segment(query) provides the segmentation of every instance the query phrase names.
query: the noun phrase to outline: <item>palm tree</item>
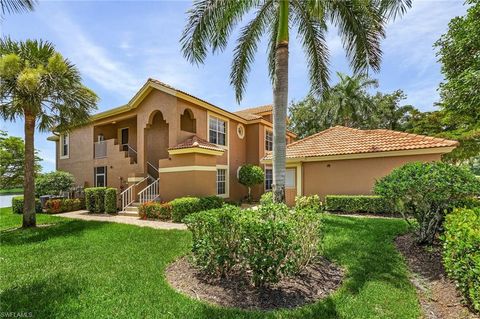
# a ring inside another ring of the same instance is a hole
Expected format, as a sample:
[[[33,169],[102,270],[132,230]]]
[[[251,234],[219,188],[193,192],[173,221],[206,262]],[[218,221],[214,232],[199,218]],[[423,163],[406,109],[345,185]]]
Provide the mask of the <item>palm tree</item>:
[[[0,0],[0,6],[2,15],[5,15],[7,13],[20,13],[26,11],[33,11],[35,6],[37,2],[36,0]]]
[[[184,55],[192,63],[203,63],[210,47],[213,52],[225,50],[230,35],[235,26],[246,16],[255,10],[251,20],[242,28],[235,48],[230,77],[231,83],[235,89],[237,101],[241,100],[249,72],[259,43],[264,35],[268,35],[269,43],[268,50],[269,74],[273,83],[274,125],[273,168],[273,182],[274,200],[278,202],[284,201],[286,146],[285,136],[288,95],[288,53],[290,29],[295,26],[298,31],[298,37],[306,53],[312,92],[316,94],[322,94],[328,86],[329,73],[328,66],[329,55],[326,37],[329,23],[337,28],[355,73],[370,68],[379,69],[381,56],[380,41],[385,35],[384,29],[386,21],[404,13],[411,4],[411,0],[304,0],[196,0],[188,13],[188,21],[180,41]]]
[[[82,80],[77,67],[59,54],[51,43],[40,40],[27,40],[23,42],[16,42],[8,38],[0,39],[0,115],[5,120],[14,121],[23,117],[25,137],[24,200],[23,227],[36,227],[35,206],[34,168],[35,162],[34,135],[36,127],[42,131],[48,131],[65,132],[75,125],[80,125],[88,121],[90,112],[96,108],[97,96],[89,89],[82,85]]]
[[[375,111],[371,98],[367,91],[370,88],[374,88],[378,87],[378,80],[370,79],[366,74],[361,74],[350,76],[337,72],[340,82],[333,87],[325,101],[321,116],[322,120],[329,119],[331,122],[341,124],[348,127],[363,127],[369,119],[372,119]]]

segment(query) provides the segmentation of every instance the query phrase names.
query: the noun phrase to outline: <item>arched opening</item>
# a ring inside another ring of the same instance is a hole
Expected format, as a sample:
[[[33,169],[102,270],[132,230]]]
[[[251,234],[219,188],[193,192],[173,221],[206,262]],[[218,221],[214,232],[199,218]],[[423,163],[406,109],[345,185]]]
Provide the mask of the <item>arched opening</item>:
[[[180,119],[180,127],[182,131],[190,132],[192,133],[196,133],[196,120],[195,120],[193,112],[189,109],[188,108],[184,110],[183,114],[181,114]]]
[[[168,158],[169,136],[169,126],[160,111],[157,111],[151,114],[146,128],[145,129],[145,147],[144,147],[146,163],[146,169],[149,174],[155,177],[158,174],[152,171],[152,166],[156,169],[158,169],[160,159]]]

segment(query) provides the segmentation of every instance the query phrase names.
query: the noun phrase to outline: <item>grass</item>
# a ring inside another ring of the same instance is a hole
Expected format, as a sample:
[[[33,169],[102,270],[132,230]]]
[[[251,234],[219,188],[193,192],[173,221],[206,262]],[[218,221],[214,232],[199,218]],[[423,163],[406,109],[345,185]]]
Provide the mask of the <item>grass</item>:
[[[324,254],[347,270],[347,277],[341,288],[333,295],[319,302],[293,310],[283,310],[270,312],[246,311],[216,307],[191,299],[172,290],[164,280],[164,269],[169,263],[188,252],[191,241],[189,231],[165,231],[120,224],[71,220],[49,215],[38,215],[38,223],[51,225],[28,230],[16,229],[21,223],[21,216],[12,214],[9,208],[0,210],[1,243],[0,258],[0,308],[2,312],[31,312],[34,318],[274,318],[419,318],[419,307],[415,291],[408,279],[406,266],[392,244],[392,238],[408,229],[404,221],[393,219],[373,219],[332,216],[325,216]]]
[[[22,194],[23,192],[23,188],[12,188],[10,189],[0,189],[0,195],[5,195]]]

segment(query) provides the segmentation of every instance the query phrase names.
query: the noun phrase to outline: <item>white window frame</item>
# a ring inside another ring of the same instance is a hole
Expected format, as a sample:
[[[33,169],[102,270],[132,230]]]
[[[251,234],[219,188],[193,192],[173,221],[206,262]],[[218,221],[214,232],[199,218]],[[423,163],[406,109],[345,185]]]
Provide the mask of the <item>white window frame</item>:
[[[265,128],[264,145],[265,151],[273,151],[273,131],[266,129]],[[270,142],[267,138],[267,137],[270,133],[271,137],[271,139]],[[270,149],[268,148],[269,142],[271,146]]]
[[[227,198],[229,197],[229,169],[227,165],[217,165],[216,170],[216,185],[215,183],[216,189],[216,194],[218,197]],[[218,183],[219,185],[218,174],[219,170],[224,170],[225,172],[225,181],[221,181],[225,183],[225,193],[223,194],[219,194],[218,191]]]
[[[208,118],[207,124],[208,140],[209,142],[217,145],[221,147],[228,147],[228,140],[229,136],[228,132],[229,128],[229,123],[228,119],[212,115],[209,115]],[[225,133],[218,131],[218,121],[217,124],[217,130],[212,130],[215,131],[217,135],[216,139],[217,143],[212,142],[210,139],[211,135],[210,122],[212,120],[221,121],[225,123]],[[218,141],[218,134],[225,134],[225,144],[219,144]]]
[[[107,187],[107,166],[97,166],[95,167],[94,168],[94,183],[95,187],[100,187],[98,186],[97,185],[97,176],[99,176],[103,175],[104,177],[104,186],[102,187]],[[101,167],[105,168],[104,169],[104,173],[99,174],[98,172],[97,174],[97,169]]]
[[[292,189],[296,188],[296,168],[286,168],[285,177],[285,188],[288,189]],[[289,177],[293,178],[291,180],[292,183],[289,183]],[[289,174],[292,174],[293,172],[293,176],[289,176]]]
[[[70,137],[68,133],[66,134],[61,134],[60,137],[60,150],[59,148],[60,154],[60,159],[68,159],[70,156]],[[67,148],[67,152],[68,153],[64,154],[64,146],[68,147]]]

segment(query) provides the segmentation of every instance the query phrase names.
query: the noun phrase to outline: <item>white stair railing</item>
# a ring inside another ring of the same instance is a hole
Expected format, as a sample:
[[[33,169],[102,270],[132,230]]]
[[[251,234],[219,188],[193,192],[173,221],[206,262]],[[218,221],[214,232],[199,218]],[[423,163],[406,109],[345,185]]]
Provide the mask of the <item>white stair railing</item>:
[[[122,211],[123,211],[135,201],[135,197],[134,188],[141,183],[145,181],[148,177],[145,177],[145,178],[138,182],[130,186],[121,193],[122,207]]]
[[[159,197],[159,178],[153,182],[138,193],[139,203],[143,204],[146,202],[153,201],[157,198]]]

